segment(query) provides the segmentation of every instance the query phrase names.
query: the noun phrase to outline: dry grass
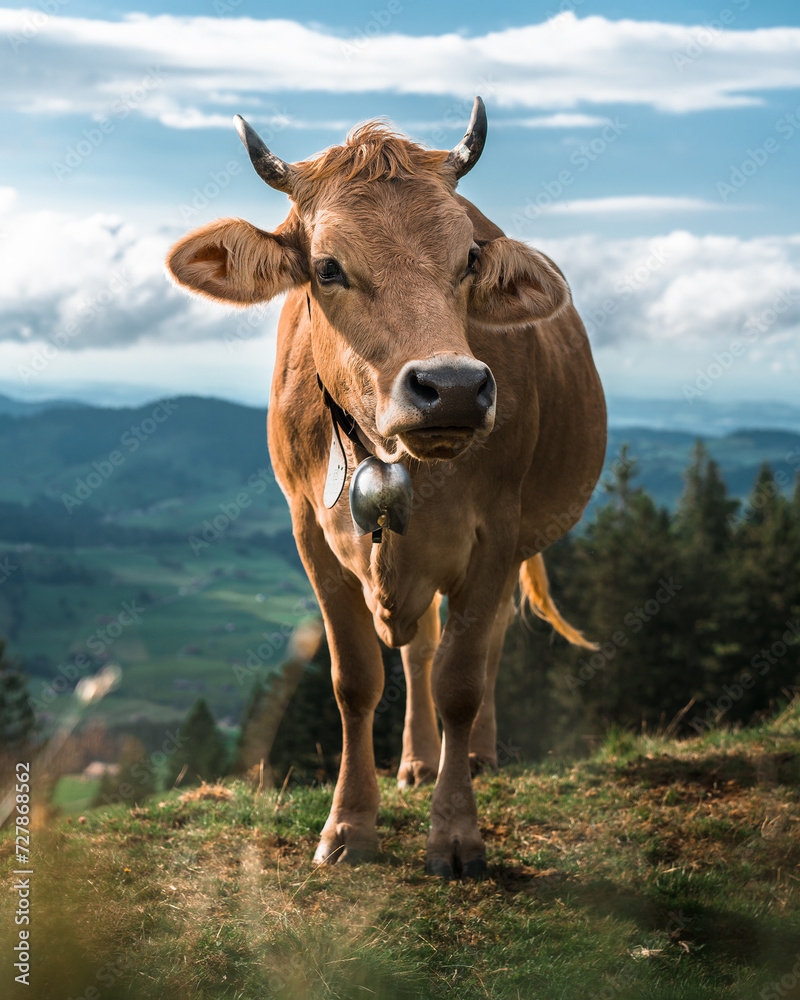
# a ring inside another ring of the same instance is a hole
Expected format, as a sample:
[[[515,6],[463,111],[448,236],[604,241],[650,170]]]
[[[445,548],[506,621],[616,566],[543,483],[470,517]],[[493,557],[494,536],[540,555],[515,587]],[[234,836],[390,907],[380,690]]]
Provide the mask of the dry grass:
[[[228,801],[232,796],[232,792],[230,788],[220,783],[210,784],[202,781],[200,786],[183,792],[179,797],[178,801],[182,804],[193,802],[206,801]]]

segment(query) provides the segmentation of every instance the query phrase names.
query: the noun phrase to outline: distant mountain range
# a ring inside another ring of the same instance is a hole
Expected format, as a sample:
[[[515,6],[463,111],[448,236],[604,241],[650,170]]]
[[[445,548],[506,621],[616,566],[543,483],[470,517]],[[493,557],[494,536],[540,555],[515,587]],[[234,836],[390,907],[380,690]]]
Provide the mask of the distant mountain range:
[[[786,430],[800,433],[800,408],[781,402],[712,403],[701,399],[693,401],[658,399],[642,399],[611,396],[608,399],[609,427],[616,429],[635,427],[669,431],[680,431],[703,438],[723,436],[743,429]]]
[[[56,504],[52,512],[60,520],[65,512],[72,515],[78,506],[119,524],[132,524],[135,512],[173,506],[170,524],[184,523],[179,511],[195,512],[217,496],[238,488],[261,469],[269,469],[264,411],[213,398],[181,397],[134,408],[99,408],[82,403],[55,401],[29,404],[0,396],[0,501],[24,505],[44,501]],[[738,408],[698,402],[693,409],[661,401],[626,400],[610,398],[609,441],[606,464],[608,470],[625,441],[637,461],[638,484],[644,486],[658,502],[673,507],[683,489],[683,475],[698,437],[705,440],[735,496],[747,495],[761,464],[766,461],[791,479],[800,468],[800,409],[778,404],[748,404]],[[266,495],[277,521],[289,524],[285,501],[273,480]],[[166,525],[167,518],[148,516],[149,525]],[[79,502],[70,507],[69,496]]]
[[[607,398],[610,428],[642,427],[655,430],[680,431],[702,437],[719,437],[741,429],[773,429],[800,432],[800,407],[775,401],[711,402],[702,398],[688,402],[681,398],[638,398],[611,395]],[[0,414],[25,416],[51,409],[86,407],[105,409],[139,409],[152,399],[157,400],[157,394],[122,386],[108,386],[100,396],[87,390],[75,391],[74,397],[48,400],[26,401],[0,393]],[[0,381],[0,390],[9,384]],[[246,408],[261,410],[258,406]]]
[[[0,414],[4,414],[17,417],[29,416],[50,409],[59,409],[82,408],[90,404],[79,401],[57,399],[33,402],[18,400],[8,396],[0,394]]]

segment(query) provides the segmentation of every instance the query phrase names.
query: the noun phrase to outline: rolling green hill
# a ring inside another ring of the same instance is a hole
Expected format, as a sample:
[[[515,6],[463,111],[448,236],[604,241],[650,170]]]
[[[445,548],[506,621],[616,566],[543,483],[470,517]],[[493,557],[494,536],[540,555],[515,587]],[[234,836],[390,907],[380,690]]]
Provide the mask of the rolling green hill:
[[[215,400],[180,398],[136,409],[53,408],[24,417],[0,416],[0,466],[4,471],[0,501],[0,560],[8,567],[0,595],[0,630],[32,676],[31,690],[45,716],[60,712],[72,663],[84,674],[111,659],[123,666],[123,685],[104,703],[103,713],[113,720],[177,719],[200,692],[210,698],[220,719],[235,722],[249,688],[233,676],[235,665],[246,662],[251,649],[260,649],[263,669],[280,659],[284,638],[269,651],[264,635],[281,635],[313,607],[310,590],[296,554],[286,504],[272,474],[267,452],[264,412]]]

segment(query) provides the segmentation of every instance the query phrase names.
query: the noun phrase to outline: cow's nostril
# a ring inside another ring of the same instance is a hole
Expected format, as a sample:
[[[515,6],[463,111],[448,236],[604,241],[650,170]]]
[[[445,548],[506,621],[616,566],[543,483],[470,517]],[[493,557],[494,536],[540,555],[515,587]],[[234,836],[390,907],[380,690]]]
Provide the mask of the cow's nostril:
[[[409,376],[409,384],[415,400],[422,404],[432,405],[438,401],[440,397],[439,393],[423,373],[422,377],[416,372],[412,371]]]
[[[396,408],[393,422],[387,422],[388,426],[411,430],[429,429],[433,427],[461,427],[482,429],[492,422],[496,391],[495,380],[489,368],[477,359],[462,355],[446,353],[429,358],[410,361],[401,369],[393,386],[392,400]]]
[[[494,380],[490,373],[486,378],[481,385],[478,391],[477,396],[478,402],[488,410],[493,405],[495,396]]]

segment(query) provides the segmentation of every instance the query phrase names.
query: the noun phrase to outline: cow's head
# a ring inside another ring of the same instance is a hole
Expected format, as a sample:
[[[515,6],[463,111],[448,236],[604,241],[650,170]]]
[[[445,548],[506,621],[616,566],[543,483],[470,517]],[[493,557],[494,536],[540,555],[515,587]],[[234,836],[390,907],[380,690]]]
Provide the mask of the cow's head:
[[[271,186],[287,193],[293,201],[289,217],[271,234],[239,219],[218,220],[189,234],[172,247],[167,265],[178,282],[212,298],[240,305],[264,302],[295,287],[308,292],[312,350],[318,376],[335,401],[355,419],[379,456],[389,461],[407,453],[419,459],[451,459],[491,432],[495,419],[496,389],[493,372],[472,353],[469,336],[477,329],[502,331],[552,316],[569,302],[569,290],[559,270],[548,258],[522,243],[503,237],[478,242],[463,203],[453,195],[458,181],[478,160],[486,138],[484,103],[477,97],[466,137],[450,153],[423,149],[374,121],[352,132],[344,146],[330,148],[318,158],[289,165],[272,154],[251,127],[237,115],[236,126],[258,174]]]

